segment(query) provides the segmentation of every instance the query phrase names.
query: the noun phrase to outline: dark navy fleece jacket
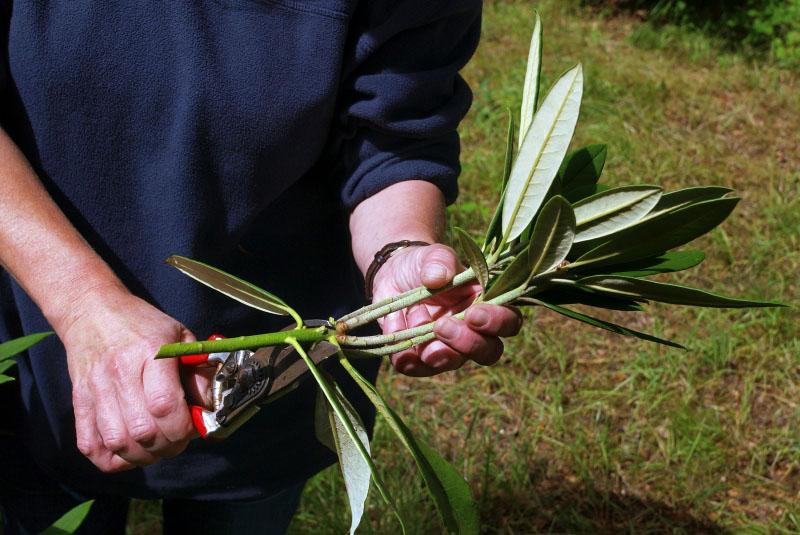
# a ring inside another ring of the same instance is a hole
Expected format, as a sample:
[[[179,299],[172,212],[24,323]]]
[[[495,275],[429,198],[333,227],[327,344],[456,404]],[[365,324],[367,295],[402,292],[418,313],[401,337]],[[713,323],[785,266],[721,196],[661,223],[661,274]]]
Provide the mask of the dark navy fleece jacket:
[[[384,187],[401,180],[424,179],[437,184],[451,202],[456,195],[459,149],[456,127],[470,106],[470,92],[457,73],[474,51],[479,37],[479,0],[172,0],[168,1],[0,0],[0,123],[22,149],[51,195],[75,226],[135,294],[151,302],[202,336],[218,331],[232,336],[281,328],[288,322],[243,307],[177,273],[162,262],[171,254],[182,254],[217,265],[280,295],[308,318],[335,316],[363,304],[362,281],[352,260],[347,229],[348,210]],[[310,383],[267,408],[221,445],[194,441],[183,455],[143,469],[112,475],[102,474],[76,450],[70,385],[62,345],[54,336],[29,352],[19,362],[23,437],[37,463],[49,476],[85,493],[244,499],[265,496],[311,475],[335,459],[312,435],[314,388]],[[0,273],[0,340],[50,328],[38,309],[7,274]],[[368,416],[363,398],[357,406]]]

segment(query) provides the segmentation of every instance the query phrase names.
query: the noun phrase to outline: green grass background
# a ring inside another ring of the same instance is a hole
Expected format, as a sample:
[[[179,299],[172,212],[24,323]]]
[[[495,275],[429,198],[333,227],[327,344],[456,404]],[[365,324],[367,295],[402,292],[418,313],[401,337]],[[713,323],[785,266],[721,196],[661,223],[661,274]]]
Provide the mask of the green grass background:
[[[411,379],[386,371],[378,386],[419,435],[433,445],[467,477],[479,502],[485,533],[584,532],[678,533],[719,532],[775,533],[800,531],[800,346],[797,309],[722,310],[652,305],[648,314],[608,313],[602,317],[679,341],[691,347],[688,353],[615,336],[540,310],[529,311],[523,334],[508,342],[505,359],[491,369],[472,366],[431,379]],[[508,108],[518,111],[534,6],[544,19],[544,88],[576,62],[584,63],[587,84],[574,146],[602,142],[611,146],[603,181],[611,185],[658,184],[668,189],[715,184],[733,187],[743,199],[731,219],[697,244],[708,253],[704,265],[670,279],[725,293],[797,304],[800,257],[800,75],[722,51],[712,39],[673,26],[656,30],[624,15],[607,16],[565,0],[533,2],[487,0],[480,49],[464,72],[476,95],[472,109],[462,126],[464,167],[459,204],[450,210],[451,222],[480,235],[496,202]],[[416,476],[412,460],[396,445],[388,427],[379,423],[373,446],[380,467],[412,534],[440,533],[436,512]],[[346,534],[349,515],[340,474],[333,467],[309,482],[291,534]],[[398,533],[398,525],[376,492],[371,492],[361,533]],[[158,533],[157,503],[134,502],[129,527],[131,533]]]

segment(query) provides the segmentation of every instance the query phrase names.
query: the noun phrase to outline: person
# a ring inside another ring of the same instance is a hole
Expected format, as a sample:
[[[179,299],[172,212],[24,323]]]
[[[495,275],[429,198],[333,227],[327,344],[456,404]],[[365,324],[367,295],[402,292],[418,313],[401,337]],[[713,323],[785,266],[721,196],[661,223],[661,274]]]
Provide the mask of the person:
[[[476,48],[480,30],[480,1],[233,0],[130,2],[0,0],[0,32],[4,49],[0,66],[0,264],[0,340],[52,328],[57,333],[19,359],[19,423],[13,443],[4,438],[2,499],[7,533],[39,531],[86,497],[96,499],[84,532],[123,532],[128,498],[163,498],[165,532],[284,532],[296,507],[304,481],[336,459],[313,438],[313,382],[268,406],[222,444],[196,440],[184,395],[202,396],[209,379],[194,370],[180,370],[175,360],[152,360],[158,346],[220,331],[230,336],[281,329],[288,321],[251,310],[193,282],[162,263],[171,253],[206,261],[280,295],[306,318],[339,316],[364,304],[364,275],[376,251],[396,240],[420,240],[433,245],[398,249],[375,274],[374,300],[420,285],[443,287],[461,267],[452,249],[442,245],[445,204],[456,199],[459,152],[457,126],[470,106],[471,94],[458,72]],[[381,327],[387,333],[436,318],[437,340],[391,357],[398,372],[420,377],[455,369],[468,360],[491,365],[502,353],[500,336],[516,334],[520,321],[515,310],[489,305],[471,306],[464,321],[449,317],[466,306],[477,288],[473,285],[387,317]],[[352,383],[346,392],[368,423],[373,415]],[[372,361],[361,368],[374,380],[378,364]]]

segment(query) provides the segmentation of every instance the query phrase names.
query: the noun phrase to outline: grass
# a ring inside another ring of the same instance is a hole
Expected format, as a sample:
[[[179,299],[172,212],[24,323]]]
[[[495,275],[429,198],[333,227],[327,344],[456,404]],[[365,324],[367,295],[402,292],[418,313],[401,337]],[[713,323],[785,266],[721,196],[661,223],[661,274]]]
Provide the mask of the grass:
[[[800,387],[800,342],[797,309],[699,310],[654,305],[648,314],[608,313],[606,318],[689,344],[689,353],[658,347],[573,324],[544,311],[529,311],[524,333],[507,343],[506,357],[493,368],[468,367],[433,379],[409,379],[390,372],[382,374],[379,387],[417,433],[455,464],[470,482],[481,507],[481,518],[485,533],[577,532],[694,533],[740,532],[786,533],[800,531]],[[647,36],[639,20],[578,9],[576,2],[552,1],[538,5],[545,23],[545,86],[579,60],[586,68],[587,86],[574,146],[605,141],[611,149],[603,181],[611,185],[638,183],[659,184],[668,189],[713,183],[734,188],[744,200],[729,221],[700,243],[708,258],[700,267],[671,279],[731,294],[798,304],[800,240],[800,75],[726,53],[696,35]],[[480,235],[494,205],[503,149],[507,107],[518,110],[531,22],[531,2],[487,1],[483,37],[478,53],[463,73],[475,91],[475,104],[462,126],[464,170],[460,203],[449,212],[453,222]],[[413,462],[394,446],[388,427],[379,424],[374,442],[378,462],[413,535],[440,532],[436,514],[414,474]],[[310,482],[290,533],[346,533],[350,519],[337,469],[328,469]],[[361,533],[396,533],[399,529],[390,511],[373,491]],[[136,502],[130,532],[153,532],[152,504]]]

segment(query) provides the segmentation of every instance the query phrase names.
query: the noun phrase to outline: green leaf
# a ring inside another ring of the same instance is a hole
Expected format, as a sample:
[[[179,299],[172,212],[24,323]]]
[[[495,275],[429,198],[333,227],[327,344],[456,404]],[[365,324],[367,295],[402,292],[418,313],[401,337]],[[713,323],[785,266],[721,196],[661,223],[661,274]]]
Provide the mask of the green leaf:
[[[599,193],[580,201],[573,206],[575,213],[577,227],[575,241],[581,242],[609,235],[619,231],[636,223],[648,214],[661,197],[661,188],[652,186],[626,186]]]
[[[693,187],[666,193],[662,196],[651,212],[647,216],[648,218],[655,217],[669,211],[675,210],[696,203],[720,198],[734,190],[728,188],[715,186],[707,187]]]
[[[683,346],[671,341],[659,338],[649,334],[640,332],[609,322],[602,320],[547,302],[536,300],[541,305],[562,315],[621,335],[639,338],[648,341],[658,343],[664,345],[681,349],[687,349]]]
[[[569,202],[574,203],[590,195],[597,193],[597,183],[602,173],[607,158],[607,146],[602,144],[596,144],[577,149],[566,156],[560,167],[557,175],[562,187],[562,193]]]
[[[1,361],[0,364],[0,373],[3,373],[17,364],[15,360],[13,359],[6,359],[8,360]]]
[[[3,374],[0,374],[0,384],[3,384],[9,382],[14,381],[14,378]]]
[[[555,286],[537,295],[539,299],[548,303],[559,305],[572,304],[581,304],[594,307],[613,310],[642,312],[645,309],[636,301],[602,295],[592,292],[583,291],[573,286]],[[519,299],[523,303],[528,303],[537,299],[524,297]]]
[[[484,252],[488,253],[493,240],[497,247],[501,246],[500,241],[502,233],[502,207],[503,207],[507,183],[510,176],[513,161],[514,141],[514,118],[510,110],[508,110],[509,121],[507,134],[504,170],[502,178],[502,184],[500,190],[500,197],[490,224],[487,230],[486,236],[482,248]]]
[[[95,500],[89,500],[75,507],[66,513],[53,524],[40,533],[43,535],[64,535],[74,533],[80,526],[88,514]]]
[[[296,316],[296,312],[278,297],[250,283],[207,264],[181,256],[173,255],[165,261],[190,277],[207,286],[241,303],[261,311],[277,315],[289,315]]]
[[[466,257],[467,262],[475,274],[477,279],[484,290],[487,288],[489,280],[489,269],[485,258],[480,248],[468,233],[461,228],[455,227],[454,230],[458,236],[461,247]]]
[[[571,140],[579,114],[583,84],[582,68],[579,64],[560,78],[556,83],[535,115],[533,122],[522,143],[520,151],[514,163],[506,190],[502,211],[503,236],[507,242],[514,239],[522,233],[536,214],[552,184]]]
[[[43,332],[41,333],[36,333],[10,340],[0,344],[0,362],[7,359],[28,349],[45,338],[55,333],[52,332]]]
[[[448,532],[463,534],[477,534],[479,530],[478,509],[468,484],[447,462],[426,445],[416,440],[412,433],[396,412],[385,402],[373,385],[362,376],[345,357],[340,360],[344,367],[353,378],[412,456]]]
[[[658,274],[675,272],[689,269],[698,265],[705,259],[705,254],[701,251],[673,251],[662,255],[626,264],[614,266],[614,272],[607,275],[631,277],[645,277]]]
[[[683,245],[707,233],[727,218],[738,202],[739,198],[725,198],[701,202],[645,220],[609,236],[607,241],[584,254],[567,268],[572,269],[589,267],[596,268],[602,266],[626,263],[662,254],[670,249]]]
[[[650,280],[631,277],[620,277],[599,275],[584,278],[577,281],[577,285],[599,292],[625,298],[646,299],[668,303],[706,307],[729,308],[762,307],[785,306],[777,303],[731,298],[702,290],[679,285],[658,282]]]
[[[483,300],[488,301],[518,287],[523,284],[529,279],[531,272],[529,253],[529,247],[525,247],[514,259],[496,279],[484,295]]]
[[[528,249],[529,277],[548,272],[557,267],[566,257],[572,245],[575,234],[575,215],[569,202],[561,196],[554,196],[544,207],[537,218]]]
[[[362,518],[371,478],[371,470],[369,465],[362,456],[359,448],[350,436],[342,421],[337,417],[333,408],[328,402],[323,391],[319,390],[317,399],[328,420],[327,430],[330,436],[322,443],[328,446],[332,443],[339,459],[339,466],[344,479],[351,512],[351,521],[350,534],[354,534]],[[330,384],[334,386],[334,391],[337,399],[344,409],[351,424],[366,451],[370,454],[369,439],[363,421],[335,383],[331,375],[325,374]]]
[[[535,22],[530,44],[529,52],[524,83],[520,117],[520,126],[519,143],[520,147],[533,121],[534,115],[537,109],[542,59],[542,25],[538,12],[535,12]]]

